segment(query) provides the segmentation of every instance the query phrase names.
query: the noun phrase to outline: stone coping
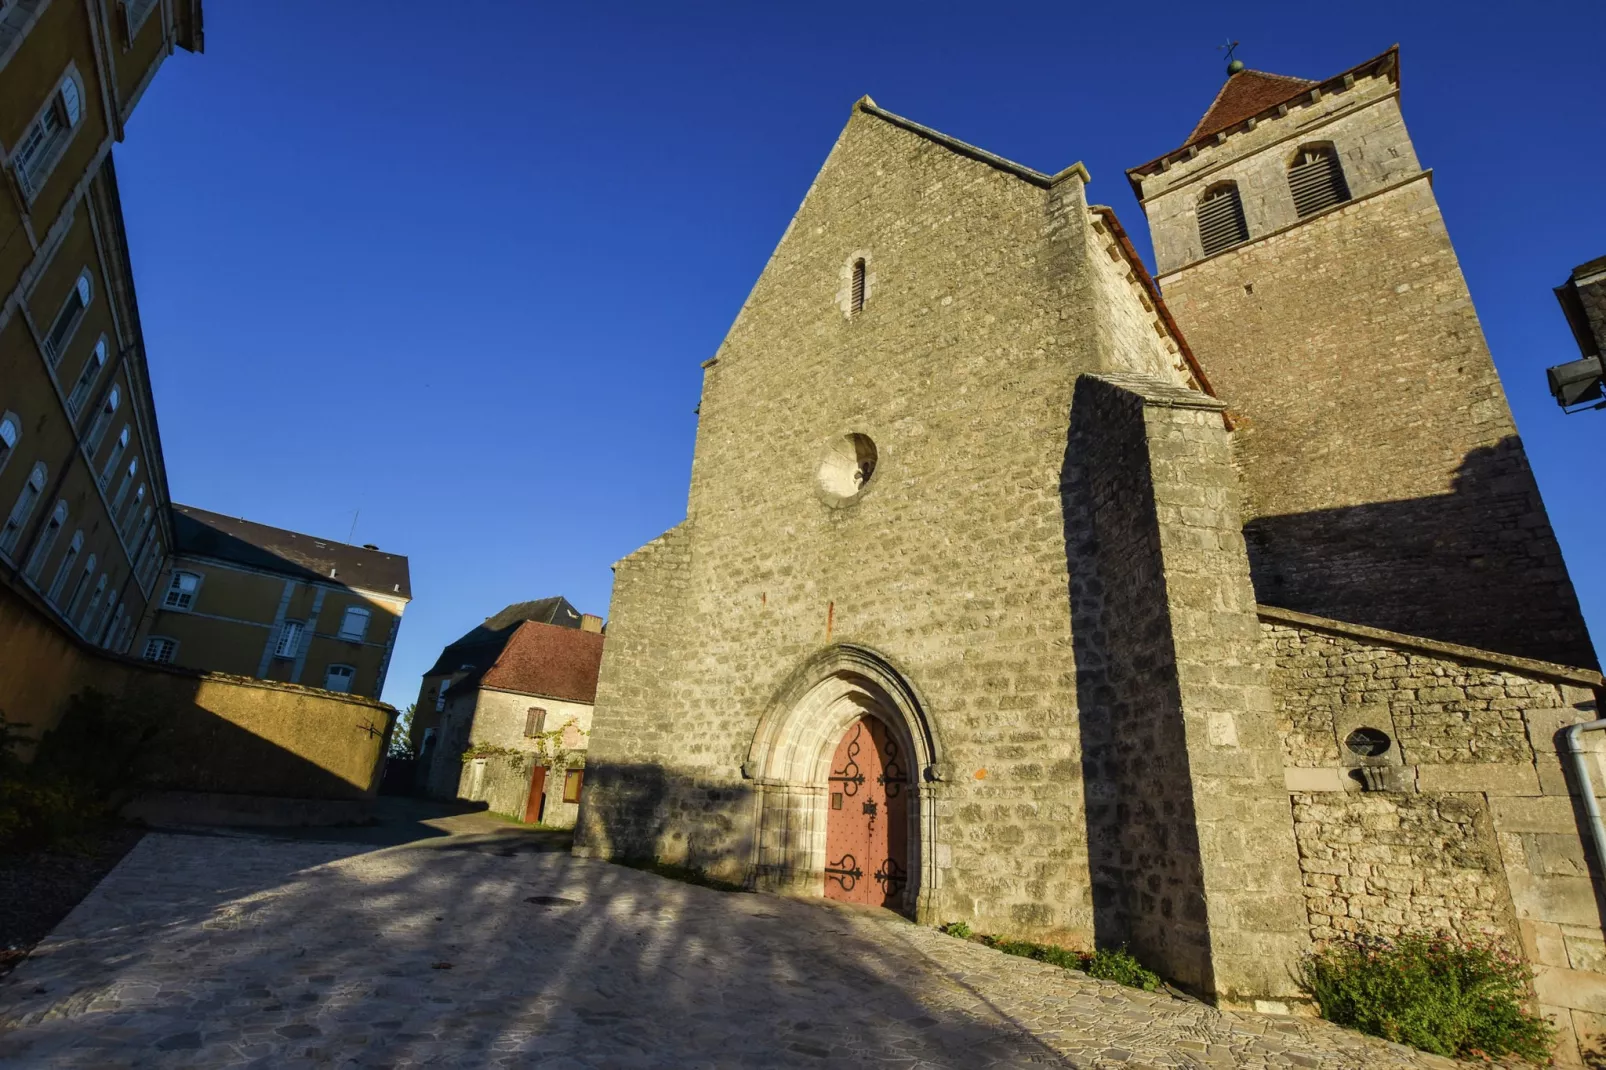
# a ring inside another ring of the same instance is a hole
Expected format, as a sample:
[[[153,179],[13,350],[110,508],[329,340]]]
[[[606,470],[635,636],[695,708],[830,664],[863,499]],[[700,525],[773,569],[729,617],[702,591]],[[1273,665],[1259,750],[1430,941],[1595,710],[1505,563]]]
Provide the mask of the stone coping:
[[[1525,658],[1331,619],[1286,609],[1260,604],[1256,611],[1261,621],[1294,625],[1343,636],[1380,642],[1392,646],[1542,678],[1555,682],[1596,689],[1606,683],[1599,671]]]
[[[1091,181],[1085,165],[1079,161],[1053,175],[1048,175],[1002,157],[881,108],[867,95],[855,103],[856,108],[941,145],[960,155],[968,157],[1020,178],[1039,187],[1050,188],[1074,174],[1079,176],[1085,185]]]

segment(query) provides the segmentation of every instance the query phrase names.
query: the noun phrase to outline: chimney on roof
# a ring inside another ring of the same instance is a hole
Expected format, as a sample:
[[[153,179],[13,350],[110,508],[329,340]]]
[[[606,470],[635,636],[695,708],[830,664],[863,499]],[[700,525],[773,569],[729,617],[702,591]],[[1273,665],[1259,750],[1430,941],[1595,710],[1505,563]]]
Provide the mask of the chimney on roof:
[[[599,616],[591,614],[582,614],[580,627],[582,631],[597,633],[603,632],[603,619]]]

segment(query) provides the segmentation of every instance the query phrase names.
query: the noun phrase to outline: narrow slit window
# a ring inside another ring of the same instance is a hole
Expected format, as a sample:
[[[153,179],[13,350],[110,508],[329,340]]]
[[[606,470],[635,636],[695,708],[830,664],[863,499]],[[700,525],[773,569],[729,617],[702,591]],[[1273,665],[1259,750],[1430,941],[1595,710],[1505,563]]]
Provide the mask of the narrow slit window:
[[[1330,145],[1302,148],[1288,171],[1288,180],[1298,217],[1304,218],[1350,199],[1350,194],[1337,153]]]
[[[851,269],[850,300],[850,314],[857,314],[864,309],[866,294],[866,280],[867,266],[864,258],[856,258]]]
[[[1206,257],[1248,240],[1248,233],[1239,192],[1235,183],[1226,183],[1206,192],[1198,204],[1198,222],[1203,252]]]

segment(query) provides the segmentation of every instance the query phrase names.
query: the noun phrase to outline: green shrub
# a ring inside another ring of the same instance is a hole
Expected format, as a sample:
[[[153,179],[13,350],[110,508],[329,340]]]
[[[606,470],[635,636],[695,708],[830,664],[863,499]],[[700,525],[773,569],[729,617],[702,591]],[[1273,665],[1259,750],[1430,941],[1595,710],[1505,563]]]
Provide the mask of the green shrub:
[[[954,921],[941,927],[942,932],[960,939],[967,939],[973,935],[973,931],[969,925],[963,921]]]
[[[1546,1020],[1524,1009],[1530,975],[1526,966],[1496,945],[1461,945],[1444,938],[1412,933],[1393,940],[1331,945],[1306,957],[1300,968],[1300,983],[1316,1002],[1324,1019],[1443,1056],[1468,1057],[1515,1055],[1539,1064],[1549,1060],[1553,1032]]]
[[[1159,975],[1143,966],[1124,946],[1115,949],[1103,948],[1086,958],[1084,967],[1090,976],[1119,983],[1146,991],[1156,991],[1162,983]]]

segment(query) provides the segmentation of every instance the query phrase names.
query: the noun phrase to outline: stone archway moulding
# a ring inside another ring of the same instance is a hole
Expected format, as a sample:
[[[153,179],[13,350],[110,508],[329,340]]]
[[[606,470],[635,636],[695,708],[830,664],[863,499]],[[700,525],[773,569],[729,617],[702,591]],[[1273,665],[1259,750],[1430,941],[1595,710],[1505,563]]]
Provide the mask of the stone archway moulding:
[[[839,643],[818,653],[791,675],[760,718],[741,772],[755,784],[757,836],[753,840],[752,884],[762,890],[817,896],[824,892],[827,779],[832,754],[842,733],[859,717],[871,715],[884,722],[913,759],[915,806],[911,815],[909,871],[917,877],[906,893],[906,910],[921,918],[929,914],[936,888],[937,828],[937,787],[946,776],[942,744],[913,685],[885,657],[864,647]]]

